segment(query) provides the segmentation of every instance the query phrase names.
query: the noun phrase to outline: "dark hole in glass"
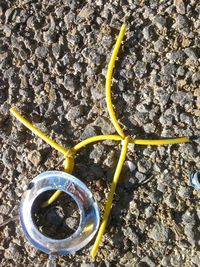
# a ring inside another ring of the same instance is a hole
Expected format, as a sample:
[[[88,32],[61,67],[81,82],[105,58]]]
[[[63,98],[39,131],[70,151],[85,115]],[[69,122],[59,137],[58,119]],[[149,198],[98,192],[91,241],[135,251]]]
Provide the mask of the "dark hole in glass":
[[[53,239],[64,239],[72,235],[77,229],[79,225],[80,220],[80,216],[79,209],[76,203],[71,196],[63,192],[57,200],[46,208],[41,207],[42,203],[52,196],[55,190],[49,190],[39,195],[35,200],[32,207],[32,218],[34,223],[40,232],[44,235]]]

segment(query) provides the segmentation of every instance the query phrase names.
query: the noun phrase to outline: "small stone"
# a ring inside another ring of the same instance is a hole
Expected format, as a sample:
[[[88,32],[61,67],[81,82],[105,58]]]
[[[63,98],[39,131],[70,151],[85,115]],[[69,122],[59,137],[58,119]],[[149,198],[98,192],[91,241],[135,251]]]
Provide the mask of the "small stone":
[[[179,267],[183,265],[183,259],[180,253],[175,249],[174,254],[173,252],[170,256],[170,262],[172,266],[176,266]]]
[[[148,133],[155,133],[156,127],[154,124],[150,123],[146,123],[143,127],[145,132]]]
[[[12,16],[14,12],[14,8],[8,8],[5,13],[4,15],[5,17],[5,24],[7,24],[12,20]]]
[[[3,205],[0,205],[0,214],[9,215],[10,211],[10,209],[9,205],[5,204],[1,204]]]
[[[125,160],[125,166],[128,166],[130,172],[134,172],[136,168],[136,165],[131,161],[127,160],[126,162]]]
[[[195,217],[194,213],[192,213],[188,211],[186,211],[182,216],[182,222],[184,225],[191,224],[189,225],[194,226],[195,224]]]
[[[163,256],[162,260],[161,261],[162,266],[168,267],[169,265],[170,267],[170,257],[168,256]]]
[[[124,235],[135,244],[138,244],[139,240],[138,236],[137,235],[132,229],[131,227],[127,227],[124,231]]]
[[[12,243],[10,243],[8,248],[6,250],[5,248],[4,257],[7,259],[15,259],[15,261],[18,261],[23,257],[19,250],[18,246]]]
[[[180,66],[177,70],[177,75],[180,76],[184,76],[185,74],[185,68],[184,70],[183,66]]]
[[[186,17],[182,15],[177,15],[175,24],[173,26],[175,29],[181,33],[182,33],[186,36],[187,36],[189,32],[189,28],[188,21]]]
[[[53,56],[56,58],[54,59],[59,59],[60,55],[61,48],[59,44],[53,44],[52,46],[52,50]]]
[[[62,6],[63,7],[59,7],[55,9],[55,13],[58,18],[62,18],[62,17],[64,13],[64,7]]]
[[[147,41],[151,41],[154,37],[155,33],[152,25],[148,26],[146,26],[142,31],[144,37]]]
[[[136,108],[140,113],[147,113],[148,111],[148,109],[147,109],[145,104],[141,103],[137,105]]]
[[[171,127],[173,123],[173,116],[169,115],[170,116],[164,116],[162,115],[159,119],[159,121],[164,127],[169,126],[167,127]]]
[[[139,78],[143,78],[147,72],[146,65],[144,62],[138,61],[137,62],[134,67],[134,71],[137,77]]]
[[[175,92],[171,95],[171,100],[177,104],[181,105],[179,106],[183,106],[187,104],[193,105],[192,104],[193,100],[193,96],[192,93],[188,92],[186,92],[179,90],[181,91]]]
[[[78,106],[71,107],[67,114],[66,115],[67,120],[69,121],[73,121],[82,116],[83,109],[82,108],[80,105],[76,105]]]
[[[200,266],[200,255],[196,255],[192,257],[192,261],[195,265],[196,263],[196,266]],[[197,253],[199,253],[198,251]]]
[[[77,87],[77,83],[74,76],[72,75],[65,75],[64,80],[64,86],[66,89],[72,93],[75,93]]]
[[[174,4],[176,8],[176,10],[179,14],[184,15],[186,12],[185,4],[183,0],[174,0]]]
[[[152,217],[155,212],[155,207],[151,206],[150,206],[146,208],[145,211],[145,215],[147,219],[151,217]]]
[[[6,25],[4,26],[4,30],[3,30],[5,34],[6,37],[10,37],[12,32],[10,27]]]
[[[96,127],[97,126],[101,128],[102,134],[113,134],[115,131],[112,125],[108,119],[102,116],[98,116],[94,123]]]
[[[154,50],[159,53],[161,53],[165,50],[165,46],[163,41],[159,39],[159,41],[158,39],[155,43],[154,41]]]
[[[39,165],[41,161],[42,158],[40,152],[36,150],[33,151],[28,154],[28,159],[35,167]]]
[[[166,54],[166,56],[170,61],[171,62],[176,62],[174,63],[180,62],[178,63],[183,63],[184,59],[185,59],[185,55],[183,51],[173,51],[171,52]]]
[[[166,20],[163,16],[157,15],[154,20],[155,25],[157,26],[159,30],[162,30],[165,26],[166,28]]]
[[[84,6],[78,14],[78,17],[84,18],[84,19],[88,18],[92,13],[93,15],[94,10],[89,6],[85,5],[87,6]]]
[[[138,183],[137,179],[134,177],[130,177],[129,179],[125,181],[125,188],[128,190],[133,190],[133,189]]]
[[[141,183],[145,181],[146,177],[146,175],[137,171],[135,175],[135,176],[138,180],[140,184]]]
[[[68,43],[69,43],[73,46],[79,45],[81,43],[82,37],[81,36],[76,34],[76,35],[69,34],[68,33],[67,38]]]
[[[161,72],[162,70],[162,79],[165,84],[165,82],[168,83],[172,80],[172,78],[176,76],[176,68],[175,64],[171,63],[169,63],[163,66]]]
[[[200,83],[200,72],[197,72],[193,74],[192,77],[192,81],[195,85],[196,84]]]
[[[165,106],[168,102],[169,101],[169,97],[170,97],[168,93],[166,93],[166,91],[162,89],[159,89],[155,91],[155,97],[158,101],[158,103],[161,107]]]
[[[139,160],[137,164],[138,171],[142,173],[146,173],[151,167],[151,162],[143,158],[144,159]]]
[[[35,52],[38,58],[42,59],[46,58],[47,52],[48,54],[48,49],[45,47],[41,46],[35,49],[37,50]]]
[[[74,230],[76,230],[77,224],[77,218],[69,217],[65,220],[66,225],[71,229]]]
[[[107,153],[107,156],[104,162],[104,164],[110,168],[113,168],[115,166],[116,162],[116,156],[114,151],[111,151]]]
[[[191,126],[192,124],[192,117],[189,116],[185,113],[181,113],[180,116],[180,120],[186,124]]]
[[[187,238],[187,239],[191,245],[195,246],[196,242],[195,237],[195,232],[192,225],[188,224],[186,224],[184,228],[184,232]],[[199,233],[198,234],[199,236]]]
[[[82,133],[80,138],[83,140],[90,137],[97,135],[96,131],[94,127],[90,125],[87,125],[83,132],[84,133]]]
[[[190,197],[192,193],[192,192],[191,188],[183,186],[179,186],[178,191],[179,192],[177,192],[180,197],[188,199],[189,197],[190,199]]]
[[[94,161],[94,163],[99,163],[103,154],[104,150],[104,146],[100,144],[96,144],[98,145],[94,146],[94,148],[92,152],[90,154],[90,159],[93,159]]]
[[[46,44],[50,44],[49,45],[57,41],[56,38],[57,37],[56,34],[53,29],[49,29],[48,31],[44,32],[43,33],[43,38]]]
[[[169,231],[167,227],[166,227],[162,224],[160,224],[156,223],[154,227],[150,231],[148,234],[149,238],[150,238],[156,241],[164,242],[168,241],[169,235]]]
[[[167,198],[166,196],[164,203],[165,202],[168,207],[175,209],[177,206],[177,202],[175,194],[171,193],[168,195],[167,194]]]
[[[152,203],[156,203],[160,201],[163,195],[163,193],[157,190],[156,192],[153,192],[149,194],[148,198],[151,202]]]
[[[189,47],[190,48],[185,48],[184,51],[187,56],[188,56],[190,60],[198,61],[199,57],[197,53],[195,48]]]

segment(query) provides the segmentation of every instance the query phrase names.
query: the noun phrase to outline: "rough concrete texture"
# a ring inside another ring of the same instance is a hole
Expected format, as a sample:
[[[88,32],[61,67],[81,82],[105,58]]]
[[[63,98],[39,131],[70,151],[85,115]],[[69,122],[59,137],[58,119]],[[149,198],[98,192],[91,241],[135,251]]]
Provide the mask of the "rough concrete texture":
[[[34,135],[9,114],[9,108],[15,105],[25,117],[63,146],[69,147],[81,140],[95,134],[114,133],[115,131],[109,119],[105,98],[105,78],[107,65],[122,22],[126,20],[127,29],[122,47],[120,51],[113,80],[113,100],[120,123],[127,135],[143,138],[152,138],[200,135],[200,70],[199,59],[200,5],[198,0],[162,0],[134,0],[98,0],[94,1],[68,0],[22,0],[14,1],[9,0],[0,2],[0,80],[0,141],[1,145],[0,158],[0,222],[1,226],[0,237],[0,266],[5,267],[36,267],[45,266],[48,256],[34,249],[25,239],[20,227],[17,215],[21,196],[27,184],[37,175],[46,170],[63,169],[61,162],[62,156]],[[188,185],[188,174],[192,164],[200,170],[200,143],[197,139],[194,143],[156,147],[130,146],[129,151],[117,191],[107,230],[95,261],[90,258],[89,253],[93,243],[74,255],[58,258],[58,266],[104,267],[119,266],[153,267],[162,266],[195,267],[200,265],[200,222],[199,193]],[[74,174],[87,184],[94,194],[102,212],[119,154],[120,145],[115,142],[105,142],[92,145],[82,150],[76,159]]]

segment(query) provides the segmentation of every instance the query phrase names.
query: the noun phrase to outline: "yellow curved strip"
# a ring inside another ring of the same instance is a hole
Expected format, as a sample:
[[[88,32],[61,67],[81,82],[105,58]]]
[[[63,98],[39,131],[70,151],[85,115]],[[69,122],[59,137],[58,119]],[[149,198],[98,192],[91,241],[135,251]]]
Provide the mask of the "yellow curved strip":
[[[20,114],[16,109],[15,107],[14,107],[10,109],[11,114],[17,118],[21,123],[29,129],[35,134],[39,136],[41,138],[51,146],[57,150],[58,151],[65,155],[69,150],[61,146],[48,137],[42,132],[34,126],[22,116]]]
[[[159,145],[163,145],[176,144],[181,143],[190,142],[190,139],[187,137],[182,137],[178,138],[169,139],[153,140],[137,139],[130,139],[129,142],[132,143],[136,144],[137,145],[154,145],[158,146]]]
[[[115,173],[107,201],[106,203],[105,210],[101,225],[98,232],[94,245],[91,252],[91,256],[94,258],[96,256],[98,249],[100,243],[106,227],[110,212],[114,195],[115,191],[119,178],[123,165],[124,162],[126,157],[127,149],[129,141],[128,137],[126,137],[125,140],[121,141],[123,142],[123,144],[120,156]]]
[[[65,160],[64,165],[65,163],[64,170],[65,168],[65,172],[70,173],[72,173],[74,168],[74,157],[66,157]]]
[[[48,206],[54,202],[55,200],[56,202],[56,199],[60,196],[63,191],[59,190],[57,190],[50,198],[41,205],[42,208],[44,208]]]
[[[53,202],[57,200],[57,198],[61,195],[62,191],[61,190],[57,190],[48,200],[43,203],[41,207],[44,208],[48,206],[53,203]],[[72,173],[72,172],[74,168],[74,158],[72,157],[67,157],[65,160],[65,171],[68,173]]]
[[[123,138],[125,137],[125,135],[118,122],[115,115],[115,111],[114,113],[111,97],[111,86],[112,76],[116,58],[122,41],[125,31],[125,25],[124,23],[121,27],[119,35],[113,51],[108,67],[106,81],[106,99],[108,111],[112,122],[115,128],[119,135]]]
[[[118,135],[97,135],[99,136],[94,136],[86,139],[82,141],[76,145],[72,148],[72,151],[76,152],[80,149],[91,143],[101,141],[108,140],[119,141],[123,140],[121,139],[123,138]]]

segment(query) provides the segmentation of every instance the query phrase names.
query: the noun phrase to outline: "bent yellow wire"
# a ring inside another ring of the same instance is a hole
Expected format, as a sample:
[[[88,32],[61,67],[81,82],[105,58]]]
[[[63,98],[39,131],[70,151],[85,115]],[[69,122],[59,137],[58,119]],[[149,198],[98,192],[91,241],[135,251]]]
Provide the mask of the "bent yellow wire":
[[[130,143],[132,143],[138,145],[154,145],[156,146],[163,145],[176,144],[181,143],[190,142],[190,139],[187,137],[181,137],[177,138],[167,139],[153,140],[137,139],[130,139]]]
[[[102,222],[98,232],[96,240],[93,248],[91,252],[91,256],[95,257],[97,253],[99,245],[106,227],[111,208],[114,195],[117,184],[123,165],[126,155],[128,147],[128,142],[137,145],[165,145],[181,143],[190,141],[189,137],[183,137],[170,139],[152,140],[137,139],[133,139],[126,137],[117,120],[115,114],[112,103],[111,96],[111,88],[112,76],[116,58],[125,32],[125,25],[123,24],[120,31],[118,38],[111,57],[108,67],[107,75],[106,80],[106,99],[108,111],[112,122],[118,134],[119,135],[100,135],[91,137],[84,140],[79,143],[70,149],[66,149],[55,142],[43,133],[29,122],[23,117],[17,111],[14,107],[10,109],[11,114],[15,116],[18,120],[34,133],[45,141],[54,148],[60,152],[64,155],[65,163],[65,171],[71,173],[74,167],[74,156],[79,150],[92,143],[100,141],[109,140],[119,141],[123,144],[120,156],[114,176],[108,198],[106,203],[105,210]],[[57,190],[46,202],[42,203],[42,207],[46,207],[52,203],[61,195],[61,191]]]
[[[20,122],[35,134],[39,136],[41,138],[51,146],[57,150],[58,151],[65,155],[69,150],[61,146],[48,137],[42,132],[34,126],[22,116],[20,114],[16,109],[15,107],[14,107],[10,109],[11,114],[17,118]]]
[[[124,23],[121,27],[119,35],[115,46],[109,63],[107,72],[106,83],[106,99],[108,111],[112,122],[115,128],[119,135],[123,138],[125,137],[125,135],[118,122],[115,115],[115,111],[114,113],[111,97],[111,88],[112,76],[116,58],[122,41],[123,37],[125,33],[125,25]]]
[[[62,191],[60,190],[56,190],[55,194],[54,192],[53,195],[51,197],[42,204],[42,208],[44,208],[48,206],[53,203],[53,202],[57,200],[57,198],[61,195]],[[65,167],[64,167],[66,172],[68,173],[72,173],[74,166],[74,158],[72,157],[67,157],[65,160]]]
[[[118,135],[97,135],[99,136],[94,136],[84,140],[79,143],[72,148],[72,151],[76,152],[87,145],[91,143],[97,142],[100,141],[110,140],[117,141],[121,141],[122,139],[123,138]]]
[[[106,202],[105,210],[104,213],[101,225],[98,232],[94,245],[91,252],[91,256],[94,258],[96,256],[98,248],[105,230],[109,216],[113,200],[114,195],[119,178],[121,171],[126,157],[128,144],[129,141],[127,136],[123,142],[122,140],[123,144],[120,156],[116,169],[111,187],[108,198]]]

